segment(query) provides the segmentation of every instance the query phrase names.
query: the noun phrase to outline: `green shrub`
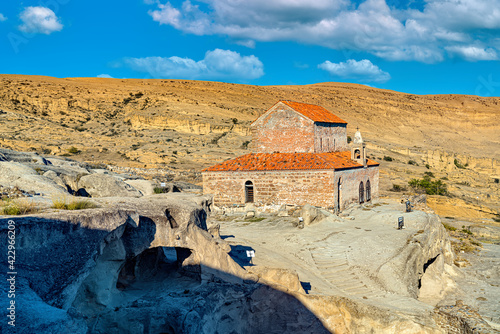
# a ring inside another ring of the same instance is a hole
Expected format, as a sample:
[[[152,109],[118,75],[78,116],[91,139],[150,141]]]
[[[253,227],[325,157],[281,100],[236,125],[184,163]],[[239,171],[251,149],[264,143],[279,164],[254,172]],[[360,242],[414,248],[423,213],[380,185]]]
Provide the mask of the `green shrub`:
[[[462,165],[458,160],[459,159],[454,159],[454,163],[457,168],[461,169],[465,169],[467,167],[467,163],[466,165]]]
[[[430,177],[434,177],[434,174],[431,172],[426,172],[423,174]]]
[[[410,160],[409,159],[408,164],[413,165],[418,165],[416,161],[412,160]]]
[[[386,161],[393,161],[393,158],[389,156],[384,156],[383,160]]]
[[[397,184],[393,184],[392,188],[389,190],[396,192],[401,192],[406,190],[406,188],[402,186]]]
[[[79,210],[83,209],[96,208],[97,206],[93,203],[88,200],[76,200],[78,201],[73,201],[68,204],[67,206],[67,210]]]
[[[66,199],[62,198],[57,198],[52,200],[53,203],[52,208],[56,209],[65,210],[77,210],[95,208],[98,206],[86,199],[82,200],[73,200],[68,203],[67,203]]]
[[[38,211],[38,209],[33,201],[30,201],[22,199],[18,199],[16,200],[6,200],[5,202],[5,206],[1,209],[0,213],[1,211],[3,215],[23,215],[31,213],[34,213]]]
[[[347,143],[351,143],[352,142],[352,138],[349,136],[347,136]]]
[[[81,151],[76,148],[76,147],[73,146],[71,147],[67,150],[69,152],[67,153],[73,154],[77,154],[81,152]]]
[[[442,223],[446,230],[451,231],[456,231],[456,228],[452,226],[445,223]]]
[[[242,143],[241,148],[244,149],[248,149],[248,145],[250,144],[250,141],[246,141]]]
[[[156,194],[160,194],[168,192],[166,190],[166,188],[162,187],[161,187],[154,187],[154,193]]]
[[[428,169],[430,169],[430,165],[429,164],[425,164],[425,167]]]
[[[416,190],[423,190],[426,194],[431,195],[447,195],[447,186],[440,180],[435,180],[433,181],[429,175],[425,175],[423,179],[412,179],[408,182],[409,186]]]

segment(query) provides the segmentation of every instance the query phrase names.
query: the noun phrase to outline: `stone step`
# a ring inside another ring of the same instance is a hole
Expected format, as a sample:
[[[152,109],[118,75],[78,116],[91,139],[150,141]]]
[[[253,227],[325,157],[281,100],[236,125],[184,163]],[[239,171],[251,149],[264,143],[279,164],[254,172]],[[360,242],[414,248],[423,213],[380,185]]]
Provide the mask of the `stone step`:
[[[321,270],[326,270],[333,269],[343,267],[348,268],[348,264],[346,263],[342,263],[336,264],[331,263],[327,264],[317,264],[317,268]]]

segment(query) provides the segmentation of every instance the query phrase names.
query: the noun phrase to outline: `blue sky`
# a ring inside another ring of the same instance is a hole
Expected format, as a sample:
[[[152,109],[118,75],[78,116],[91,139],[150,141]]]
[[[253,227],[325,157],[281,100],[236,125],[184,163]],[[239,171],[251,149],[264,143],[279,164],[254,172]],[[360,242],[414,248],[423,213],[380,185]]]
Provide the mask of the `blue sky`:
[[[308,84],[330,81],[360,83],[376,87],[417,94],[471,94],[485,96],[500,96],[500,0],[414,0],[407,2],[395,0],[234,0],[168,1],[140,0],[118,1],[38,0],[40,1],[3,2],[0,6],[0,53],[0,73],[43,75],[62,77],[162,78],[208,80],[261,85]]]

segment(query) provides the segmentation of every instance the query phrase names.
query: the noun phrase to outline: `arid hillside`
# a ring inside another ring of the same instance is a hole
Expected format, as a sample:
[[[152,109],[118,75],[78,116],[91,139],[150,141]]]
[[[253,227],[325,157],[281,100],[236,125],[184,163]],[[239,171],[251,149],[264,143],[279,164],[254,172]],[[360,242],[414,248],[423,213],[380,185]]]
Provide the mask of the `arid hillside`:
[[[348,122],[348,134],[352,137],[358,126],[368,143],[369,156],[382,162],[382,190],[389,190],[395,182],[405,186],[410,178],[421,177],[425,171],[432,171],[436,177],[443,178],[455,195],[465,200],[494,204],[500,193],[495,178],[500,176],[500,98],[457,95],[432,95],[422,96],[377,89],[360,85],[340,83],[325,83],[302,86],[253,86],[200,81],[85,78],[69,78],[63,79],[36,76],[0,75],[0,143],[0,147],[23,151],[35,151],[45,154],[66,155],[78,160],[96,164],[103,163],[124,167],[159,168],[177,171],[198,171],[217,162],[246,153],[251,146],[249,124],[279,100],[291,100],[321,105]],[[392,158],[391,162],[382,160],[386,156]]]

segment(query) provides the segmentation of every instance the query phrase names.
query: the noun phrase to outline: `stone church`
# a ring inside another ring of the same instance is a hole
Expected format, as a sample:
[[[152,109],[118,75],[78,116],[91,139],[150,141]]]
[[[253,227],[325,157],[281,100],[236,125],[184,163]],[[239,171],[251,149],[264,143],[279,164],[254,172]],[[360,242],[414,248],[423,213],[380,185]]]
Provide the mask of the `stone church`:
[[[226,205],[252,203],[256,205],[277,204],[303,205],[308,204],[334,209],[340,211],[349,204],[369,202],[378,196],[379,184],[379,164],[367,158],[365,146],[359,131],[356,132],[353,143],[347,144],[347,123],[324,108],[316,105],[287,101],[279,101],[251,124],[252,138],[251,153],[218,164],[202,170],[204,194],[214,194],[214,205]]]

